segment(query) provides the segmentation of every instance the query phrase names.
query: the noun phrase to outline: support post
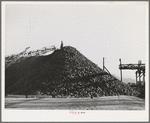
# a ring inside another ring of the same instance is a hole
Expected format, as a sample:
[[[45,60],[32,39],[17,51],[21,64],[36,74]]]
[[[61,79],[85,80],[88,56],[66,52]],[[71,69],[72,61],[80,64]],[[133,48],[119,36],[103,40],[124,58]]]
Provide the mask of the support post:
[[[121,81],[122,83],[122,69],[120,69],[120,71]],[[121,65],[121,59],[119,59],[120,63],[120,67]]]
[[[143,81],[145,84],[145,72],[143,70]]]
[[[138,63],[138,68],[139,78],[139,82],[141,85],[141,68],[140,70],[141,62],[143,61],[139,60]]]
[[[137,84],[137,70],[136,72],[136,86]]]
[[[139,71],[139,83],[141,83],[141,71]]]

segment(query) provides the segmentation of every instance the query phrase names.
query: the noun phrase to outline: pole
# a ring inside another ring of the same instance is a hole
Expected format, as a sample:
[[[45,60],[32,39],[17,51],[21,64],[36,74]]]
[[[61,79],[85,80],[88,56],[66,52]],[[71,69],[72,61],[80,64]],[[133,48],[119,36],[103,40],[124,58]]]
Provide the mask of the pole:
[[[121,81],[122,83],[122,69],[120,69],[120,71]],[[120,63],[120,67],[121,65],[121,59],[119,59]]]
[[[103,58],[103,72],[104,70],[104,56]]]

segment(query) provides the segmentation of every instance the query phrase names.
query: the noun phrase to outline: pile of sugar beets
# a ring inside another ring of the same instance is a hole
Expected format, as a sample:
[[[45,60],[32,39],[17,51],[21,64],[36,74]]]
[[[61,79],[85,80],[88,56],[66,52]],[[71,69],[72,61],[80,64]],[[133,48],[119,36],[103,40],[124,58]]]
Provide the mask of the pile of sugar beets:
[[[51,95],[54,97],[63,97],[67,96],[74,97],[87,97],[91,95],[91,92],[97,96],[101,96],[122,95],[128,95],[137,96],[140,94],[128,85],[120,81],[113,76],[104,71],[74,48],[70,46],[66,46],[61,49],[55,50],[51,55],[43,56],[37,56],[39,57],[34,56],[30,57],[22,58],[15,63],[10,66],[5,72],[5,94],[11,94],[28,95],[37,94],[38,91],[42,94],[46,94]]]

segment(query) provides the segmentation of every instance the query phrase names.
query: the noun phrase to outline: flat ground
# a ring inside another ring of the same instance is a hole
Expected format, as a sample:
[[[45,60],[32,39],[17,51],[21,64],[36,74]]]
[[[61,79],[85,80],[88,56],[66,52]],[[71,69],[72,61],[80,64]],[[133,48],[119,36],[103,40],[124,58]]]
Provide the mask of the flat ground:
[[[5,108],[8,109],[18,109],[39,110],[37,109],[42,110],[44,109],[49,110],[145,110],[145,101],[146,100],[131,96],[108,96],[96,98],[96,97],[92,99],[88,98],[58,98],[44,97],[40,97],[34,98],[30,96],[28,97],[30,98],[25,98],[25,96],[10,96],[10,95],[5,98]]]

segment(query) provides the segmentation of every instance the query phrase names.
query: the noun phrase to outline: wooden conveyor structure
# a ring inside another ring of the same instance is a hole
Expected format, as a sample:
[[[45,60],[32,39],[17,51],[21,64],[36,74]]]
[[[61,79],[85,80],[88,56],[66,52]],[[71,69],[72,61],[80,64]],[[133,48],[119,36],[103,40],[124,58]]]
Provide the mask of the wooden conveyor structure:
[[[143,82],[145,82],[145,64],[142,64],[141,60],[138,61],[138,64],[123,64],[121,63],[121,59],[119,59],[120,61],[120,65],[119,66],[121,77],[121,82],[122,80],[122,70],[136,70],[135,75],[136,73],[136,85],[137,83],[137,82],[141,82],[141,78],[143,77]]]
[[[15,63],[15,60],[16,62],[19,58],[20,60],[20,57],[31,47],[26,47],[28,48],[24,48],[26,49],[22,52],[16,55],[12,55],[12,56],[5,57],[5,67],[6,65],[5,69],[7,69],[11,64]]]
[[[33,51],[26,52],[30,47],[25,48],[25,50],[18,54],[13,55],[5,57],[5,69],[6,69],[18,60],[22,57],[25,57],[38,56],[45,54],[48,52],[56,50],[56,47],[54,46],[50,46],[52,47],[43,47],[42,49],[38,49]]]

